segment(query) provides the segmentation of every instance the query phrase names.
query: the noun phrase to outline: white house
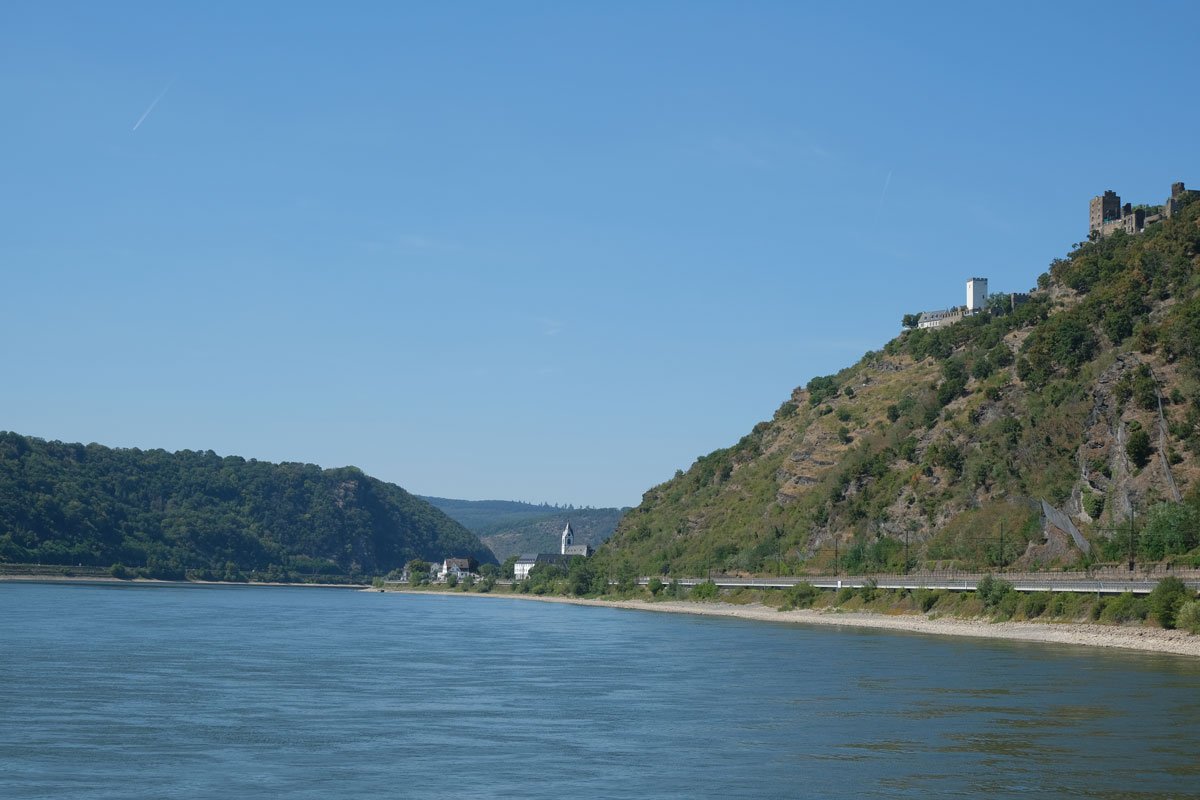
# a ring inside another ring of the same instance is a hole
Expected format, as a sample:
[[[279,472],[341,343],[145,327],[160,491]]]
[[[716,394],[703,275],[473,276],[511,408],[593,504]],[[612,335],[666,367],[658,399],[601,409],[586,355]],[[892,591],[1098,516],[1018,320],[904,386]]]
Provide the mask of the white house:
[[[514,564],[514,579],[518,581],[527,579],[530,570],[537,564],[538,554],[522,554]]]

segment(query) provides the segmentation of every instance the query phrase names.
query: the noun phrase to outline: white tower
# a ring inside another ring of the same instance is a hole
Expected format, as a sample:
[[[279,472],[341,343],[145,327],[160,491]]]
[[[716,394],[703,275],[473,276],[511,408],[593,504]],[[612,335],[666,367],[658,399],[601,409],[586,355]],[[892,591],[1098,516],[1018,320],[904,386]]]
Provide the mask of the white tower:
[[[967,281],[966,286],[966,305],[968,313],[973,313],[983,309],[988,296],[988,278],[974,277]]]
[[[569,520],[562,533],[561,540],[561,554],[567,554],[567,549],[573,545],[573,531]]]

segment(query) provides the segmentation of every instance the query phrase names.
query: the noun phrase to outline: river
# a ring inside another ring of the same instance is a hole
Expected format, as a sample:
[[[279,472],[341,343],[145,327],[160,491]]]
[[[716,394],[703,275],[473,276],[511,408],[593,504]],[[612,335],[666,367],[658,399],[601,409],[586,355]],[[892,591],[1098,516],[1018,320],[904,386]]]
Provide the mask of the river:
[[[478,597],[367,593],[339,589],[0,583],[0,798],[460,797],[589,798],[1093,797],[1098,798],[1200,797],[1200,662],[1189,658],[1006,641],[960,640],[865,630],[833,629]]]

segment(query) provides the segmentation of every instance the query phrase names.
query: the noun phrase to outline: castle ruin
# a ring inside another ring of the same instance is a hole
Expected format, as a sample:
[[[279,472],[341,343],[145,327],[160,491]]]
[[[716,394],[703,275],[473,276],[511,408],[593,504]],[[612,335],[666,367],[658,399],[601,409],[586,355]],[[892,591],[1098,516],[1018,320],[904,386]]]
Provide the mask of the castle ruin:
[[[1200,194],[1195,190],[1187,190],[1183,182],[1174,182],[1171,187],[1171,194],[1162,206],[1152,207],[1140,206],[1136,208],[1129,203],[1121,204],[1121,199],[1113,190],[1106,190],[1103,195],[1092,198],[1089,205],[1089,239],[1103,238],[1119,230],[1131,235],[1142,232],[1148,225],[1170,217],[1177,212],[1184,198],[1190,195]]]

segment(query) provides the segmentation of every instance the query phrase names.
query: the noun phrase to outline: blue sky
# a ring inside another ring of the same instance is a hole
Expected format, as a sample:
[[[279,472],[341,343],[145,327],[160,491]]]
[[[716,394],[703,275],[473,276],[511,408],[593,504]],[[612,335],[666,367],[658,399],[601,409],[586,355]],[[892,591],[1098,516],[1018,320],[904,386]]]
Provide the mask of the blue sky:
[[[204,4],[37,2],[0,5],[0,147],[0,271],[5,289],[0,341],[8,378],[0,395],[0,428],[48,438],[123,446],[204,449],[262,459],[356,466],[417,493],[600,505],[637,504],[642,492],[709,451],[733,443],[814,375],[833,372],[894,336],[903,313],[961,302],[967,276],[989,276],[992,290],[1027,290],[1048,264],[1086,234],[1087,198],[1110,187],[1132,202],[1160,202],[1174,179],[1200,185],[1194,49],[1200,6],[1180,4],[967,4],[646,3]]]

